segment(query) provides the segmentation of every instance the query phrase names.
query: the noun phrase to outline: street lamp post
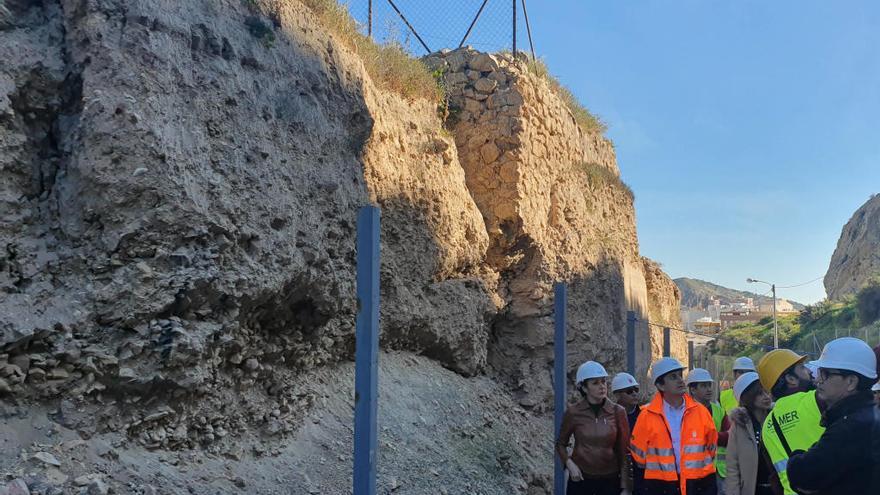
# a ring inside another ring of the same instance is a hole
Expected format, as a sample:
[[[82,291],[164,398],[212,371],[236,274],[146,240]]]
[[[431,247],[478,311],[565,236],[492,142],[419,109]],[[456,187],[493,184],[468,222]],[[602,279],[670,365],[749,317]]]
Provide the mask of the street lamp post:
[[[773,301],[773,311],[774,333],[774,349],[778,349],[778,328],[777,315],[776,292],[776,288],[775,284],[751,278],[747,278],[747,283],[763,283],[771,286]]]

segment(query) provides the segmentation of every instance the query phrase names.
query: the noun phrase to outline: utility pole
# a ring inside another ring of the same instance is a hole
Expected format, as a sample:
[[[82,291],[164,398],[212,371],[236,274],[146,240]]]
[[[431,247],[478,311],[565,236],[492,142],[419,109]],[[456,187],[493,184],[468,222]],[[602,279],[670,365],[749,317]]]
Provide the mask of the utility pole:
[[[772,293],[773,299],[773,312],[774,334],[774,349],[779,349],[778,338],[778,326],[777,315],[776,292],[776,288],[775,284],[751,278],[747,278],[747,283],[762,283],[771,286]]]
[[[772,284],[773,308],[774,335],[774,349],[779,349],[778,334],[777,309],[776,294],[776,288],[775,284]]]

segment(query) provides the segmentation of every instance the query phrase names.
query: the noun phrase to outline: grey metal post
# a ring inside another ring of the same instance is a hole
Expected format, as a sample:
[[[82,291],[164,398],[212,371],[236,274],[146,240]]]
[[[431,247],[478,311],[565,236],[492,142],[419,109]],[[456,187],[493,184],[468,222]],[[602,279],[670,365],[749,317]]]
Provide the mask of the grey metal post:
[[[371,39],[372,37],[372,29],[373,7],[372,0],[368,0],[368,35]]]
[[[670,327],[663,327],[663,357],[671,357],[671,342]]]
[[[636,338],[635,330],[636,324],[636,316],[634,311],[627,311],[627,333],[626,337],[627,349],[627,371],[634,376],[636,375],[635,366],[636,368],[636,348],[635,344]]]
[[[357,224],[357,267],[356,288],[359,308],[356,319],[355,363],[355,408],[353,490],[354,495],[376,495],[378,369],[379,318],[380,210],[373,206],[367,206],[360,209]]]
[[[514,60],[516,60],[517,52],[517,43],[516,39],[517,31],[517,0],[512,0],[512,4],[513,8],[512,7],[513,17],[512,21],[513,31],[513,44],[512,51]]]
[[[555,326],[554,347],[554,377],[555,405],[554,415],[555,435],[558,436],[561,428],[563,416],[566,406],[566,321],[567,287],[565,283],[557,283],[554,287],[554,322]],[[566,486],[564,470],[561,461],[554,451],[553,456],[555,460],[554,479],[554,495],[565,495]]]

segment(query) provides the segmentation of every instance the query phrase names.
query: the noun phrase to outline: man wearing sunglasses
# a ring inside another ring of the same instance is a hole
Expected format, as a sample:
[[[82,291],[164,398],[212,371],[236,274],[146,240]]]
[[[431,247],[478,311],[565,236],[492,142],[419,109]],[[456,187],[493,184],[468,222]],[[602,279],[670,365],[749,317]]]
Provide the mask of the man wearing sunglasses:
[[[616,402],[625,409],[631,432],[634,427],[637,419],[641,410],[639,406],[639,385],[636,379],[632,375],[622,372],[615,375],[612,381],[611,388],[612,393]],[[631,462],[633,479],[633,495],[644,495],[644,490],[642,486],[644,477],[644,470],[636,464]],[[631,457],[631,453],[627,454]]]
[[[824,348],[819,360],[812,363],[818,368],[817,385],[817,396],[827,406],[822,418],[822,425],[826,428],[820,439],[806,451],[793,451],[788,462],[788,475],[791,487],[799,493],[807,493],[820,495],[843,494],[880,494],[880,414],[874,406],[870,387],[877,379],[877,360],[871,348],[862,340],[850,336],[830,341]]]
[[[616,402],[626,410],[629,424],[631,430],[633,428],[640,412],[639,403],[639,385],[636,379],[632,375],[622,372],[615,375],[612,381],[611,390]]]

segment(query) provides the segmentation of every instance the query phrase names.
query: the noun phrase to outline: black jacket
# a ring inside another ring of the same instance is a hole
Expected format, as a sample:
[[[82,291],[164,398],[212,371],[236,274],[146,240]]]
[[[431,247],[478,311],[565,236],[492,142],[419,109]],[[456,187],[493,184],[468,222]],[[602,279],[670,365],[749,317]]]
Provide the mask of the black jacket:
[[[826,430],[818,442],[807,451],[794,451],[787,464],[787,473],[791,488],[800,493],[809,493],[818,495],[871,494],[880,494],[880,418],[869,391],[845,398],[825,412],[822,423]]]

